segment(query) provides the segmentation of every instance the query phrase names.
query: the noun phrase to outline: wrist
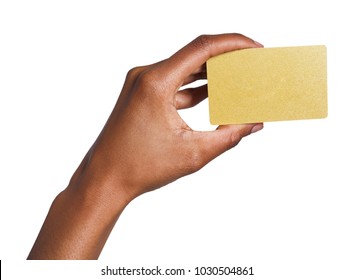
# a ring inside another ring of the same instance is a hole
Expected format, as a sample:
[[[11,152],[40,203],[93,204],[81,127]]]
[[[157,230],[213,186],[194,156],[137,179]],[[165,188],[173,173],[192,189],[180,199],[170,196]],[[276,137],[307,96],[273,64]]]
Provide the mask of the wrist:
[[[105,208],[112,213],[117,212],[121,212],[135,197],[128,191],[126,185],[117,172],[114,173],[110,171],[110,167],[96,159],[93,159],[89,152],[85,157],[73,175],[67,188],[65,191],[76,196],[84,203],[89,204],[93,207],[100,207]]]
[[[118,194],[113,189],[113,183],[118,183],[109,179],[109,176],[95,176],[96,172],[91,172],[87,165],[86,158],[84,160],[74,174],[67,188],[56,197],[50,209],[47,217],[28,258],[29,259],[97,259],[111,231],[120,215],[131,199],[123,193]]]

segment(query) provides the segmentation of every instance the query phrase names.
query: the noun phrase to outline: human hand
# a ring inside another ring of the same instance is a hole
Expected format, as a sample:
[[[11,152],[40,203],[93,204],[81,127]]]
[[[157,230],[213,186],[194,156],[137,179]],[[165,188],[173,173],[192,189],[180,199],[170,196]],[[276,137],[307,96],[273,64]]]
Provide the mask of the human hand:
[[[205,63],[208,58],[229,51],[246,48],[263,47],[258,43],[240,34],[223,34],[225,35],[203,36],[199,37],[167,59],[152,65],[134,68],[128,74],[120,96],[104,128],[74,174],[67,188],[56,197],[34,245],[27,259],[97,259],[100,254],[109,235],[122,211],[131,200],[145,192],[158,188],[188,174],[195,172],[220,154],[233,147],[245,136],[262,128],[263,124],[252,124],[219,126],[215,131],[203,132],[193,131],[178,114],[177,110],[192,107],[207,97],[207,86],[179,90],[181,86],[206,77]]]
[[[177,110],[192,107],[207,97],[207,86],[179,90],[181,86],[186,85],[196,80],[206,78],[205,61],[211,57],[226,52],[239,49],[261,47],[262,45],[240,34],[225,34],[210,36],[200,36],[166,60],[148,66],[138,67],[130,70],[116,105],[102,132],[84,160],[74,177],[84,178],[81,183],[91,179],[99,180],[101,184],[95,184],[94,188],[110,188],[105,190],[112,198],[125,196],[128,201],[145,192],[153,190],[169,183],[181,177],[194,172],[225,151],[233,147],[245,136],[262,128],[262,124],[253,124],[220,126],[214,131],[205,132],[193,131],[178,114]]]

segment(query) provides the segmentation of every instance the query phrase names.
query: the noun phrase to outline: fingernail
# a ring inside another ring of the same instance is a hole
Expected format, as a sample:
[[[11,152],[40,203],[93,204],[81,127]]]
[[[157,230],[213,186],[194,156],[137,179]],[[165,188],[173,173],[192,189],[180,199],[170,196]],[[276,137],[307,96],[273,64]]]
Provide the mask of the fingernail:
[[[261,130],[263,129],[263,124],[256,124],[251,130],[251,134]]]
[[[258,46],[263,48],[264,46],[264,45],[254,40],[254,43]]]

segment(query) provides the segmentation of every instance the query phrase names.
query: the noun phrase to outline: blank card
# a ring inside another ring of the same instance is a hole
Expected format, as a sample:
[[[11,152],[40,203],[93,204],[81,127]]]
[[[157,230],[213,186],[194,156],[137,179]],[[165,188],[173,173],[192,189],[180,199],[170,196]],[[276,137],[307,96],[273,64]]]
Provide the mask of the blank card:
[[[233,124],[288,120],[312,119],[323,118],[327,117],[327,77],[326,46],[302,46],[300,47],[266,48],[258,48],[239,50],[227,53],[211,58],[207,62],[207,72],[210,120],[212,124]]]

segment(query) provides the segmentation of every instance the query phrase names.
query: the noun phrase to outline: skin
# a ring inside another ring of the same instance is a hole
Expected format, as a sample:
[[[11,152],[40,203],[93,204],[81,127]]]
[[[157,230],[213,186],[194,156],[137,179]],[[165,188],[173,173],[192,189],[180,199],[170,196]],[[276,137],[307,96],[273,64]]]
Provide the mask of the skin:
[[[72,177],[67,188],[55,198],[40,232],[27,259],[94,259],[98,258],[110,233],[123,210],[132,200],[142,194],[159,188],[181,177],[195,172],[219,155],[237,145],[242,138],[261,129],[263,124],[226,125],[218,127],[215,131],[201,132],[192,130],[179,115],[177,110],[192,107],[207,97],[207,86],[180,90],[181,86],[186,85],[196,80],[206,78],[205,62],[209,58],[225,52],[241,49],[263,47],[262,45],[240,34],[223,34],[219,35],[204,35],[197,38],[166,60],[147,66],[137,67],[129,71],[119,98],[104,128]]]

